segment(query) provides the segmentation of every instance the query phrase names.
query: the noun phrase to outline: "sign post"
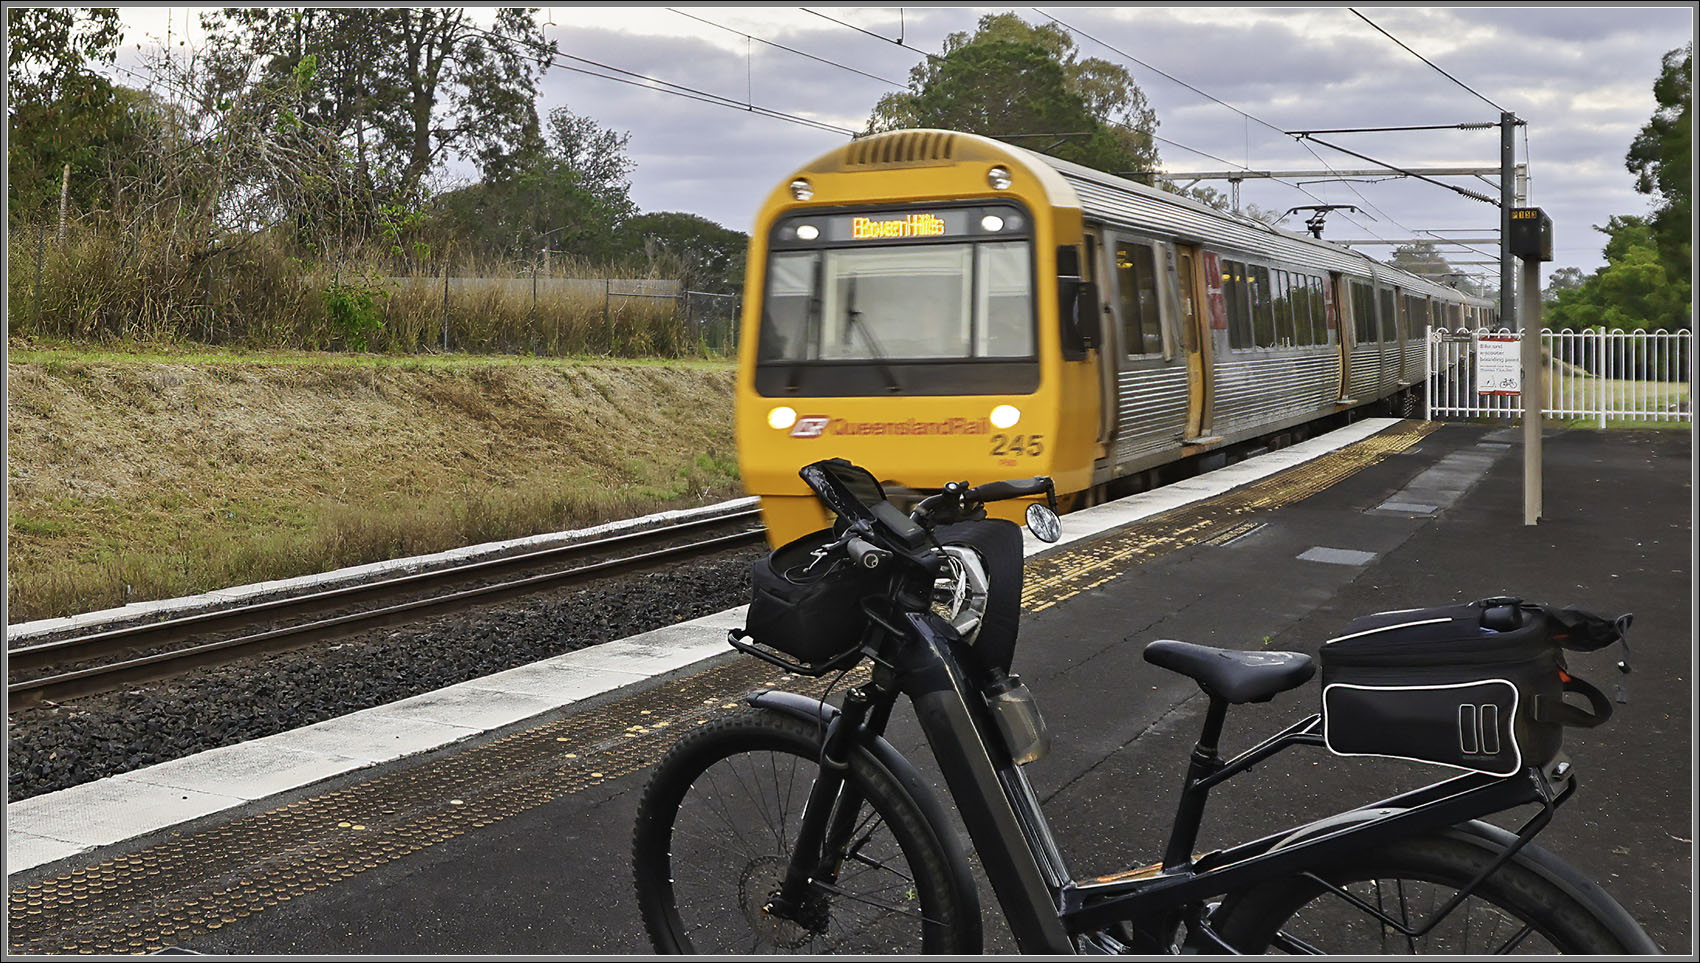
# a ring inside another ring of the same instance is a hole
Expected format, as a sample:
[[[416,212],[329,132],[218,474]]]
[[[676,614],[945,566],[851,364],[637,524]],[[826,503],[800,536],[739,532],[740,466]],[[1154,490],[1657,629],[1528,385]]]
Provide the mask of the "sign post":
[[[1544,369],[1541,360],[1541,341],[1540,262],[1552,260],[1552,221],[1540,208],[1513,208],[1509,214],[1510,232],[1509,249],[1522,263],[1518,320],[1522,335],[1521,357],[1524,440],[1524,523],[1528,526],[1536,525],[1542,513],[1542,428],[1546,395]]]

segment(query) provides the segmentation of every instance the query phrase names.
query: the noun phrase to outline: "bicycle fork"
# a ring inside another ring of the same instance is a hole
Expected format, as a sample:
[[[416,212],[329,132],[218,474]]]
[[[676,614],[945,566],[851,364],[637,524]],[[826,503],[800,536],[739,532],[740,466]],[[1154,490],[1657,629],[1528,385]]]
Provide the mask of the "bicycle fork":
[[[834,885],[844,861],[853,856],[851,839],[862,802],[857,789],[847,780],[851,756],[860,740],[881,734],[888,719],[896,693],[872,695],[861,686],[848,691],[842,709],[828,725],[822,749],[820,771],[811,787],[784,880],[761,910],[767,914],[794,921],[812,929],[825,924],[825,917],[810,900],[821,884]]]

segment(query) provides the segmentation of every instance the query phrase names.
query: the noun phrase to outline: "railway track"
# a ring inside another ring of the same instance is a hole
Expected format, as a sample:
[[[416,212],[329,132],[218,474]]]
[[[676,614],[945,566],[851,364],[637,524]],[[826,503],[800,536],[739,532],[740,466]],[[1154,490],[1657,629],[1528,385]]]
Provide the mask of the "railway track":
[[[375,581],[9,649],[7,694],[12,709],[76,698],[126,686],[172,678],[186,671],[404,623],[623,572],[666,565],[758,542],[763,535],[757,508],[719,516]]]

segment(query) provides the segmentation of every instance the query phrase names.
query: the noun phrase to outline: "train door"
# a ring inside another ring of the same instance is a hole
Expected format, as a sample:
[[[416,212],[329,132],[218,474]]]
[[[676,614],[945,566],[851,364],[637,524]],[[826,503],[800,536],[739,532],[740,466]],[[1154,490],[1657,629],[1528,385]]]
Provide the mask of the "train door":
[[[1336,337],[1336,348],[1339,359],[1339,380],[1337,396],[1337,404],[1350,402],[1351,325],[1345,322],[1348,315],[1344,308],[1344,297],[1346,290],[1339,272],[1329,272],[1323,285],[1326,324]]]
[[[1182,345],[1186,354],[1189,388],[1186,440],[1193,443],[1203,440],[1210,430],[1211,384],[1208,375],[1212,367],[1213,349],[1208,297],[1201,253],[1191,245],[1176,244],[1176,272]]]
[[[1409,341],[1411,326],[1412,303],[1413,299],[1404,289],[1396,289],[1395,300],[1397,317],[1394,337],[1397,345],[1395,354],[1396,366],[1395,384],[1400,388],[1409,385],[1408,375],[1410,348]]]
[[[1117,397],[1116,392],[1120,334],[1115,323],[1111,305],[1116,296],[1114,271],[1107,265],[1106,245],[1101,225],[1092,224],[1084,230],[1085,255],[1084,278],[1094,282],[1099,292],[1100,316],[1098,381],[1100,397],[1100,421],[1095,456],[1094,485],[1101,484],[1110,477],[1112,467],[1109,456],[1117,431]]]
[[[1187,359],[1183,355],[1177,317],[1180,310],[1170,278],[1173,264],[1171,247],[1165,243],[1116,230],[1104,234],[1105,253],[1113,274],[1105,278],[1104,301],[1113,307],[1116,330],[1116,428],[1112,455],[1117,475],[1132,470],[1177,446],[1187,431],[1190,396]]]

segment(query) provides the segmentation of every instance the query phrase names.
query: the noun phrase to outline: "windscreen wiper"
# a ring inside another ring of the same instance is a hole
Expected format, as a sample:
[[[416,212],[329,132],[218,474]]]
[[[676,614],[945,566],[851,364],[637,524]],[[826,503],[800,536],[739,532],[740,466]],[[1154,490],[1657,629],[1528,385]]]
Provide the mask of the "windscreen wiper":
[[[886,380],[888,392],[895,393],[902,391],[902,385],[869,326],[862,318],[861,313],[854,308],[857,279],[851,276],[846,301],[846,335],[853,326],[861,332],[864,341]]]

